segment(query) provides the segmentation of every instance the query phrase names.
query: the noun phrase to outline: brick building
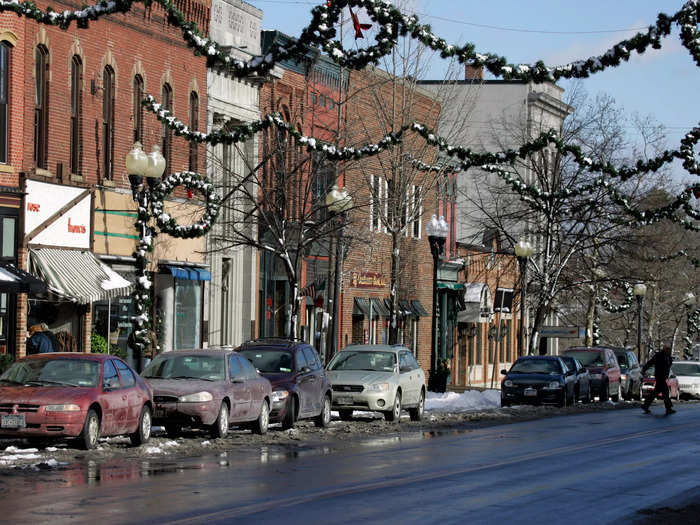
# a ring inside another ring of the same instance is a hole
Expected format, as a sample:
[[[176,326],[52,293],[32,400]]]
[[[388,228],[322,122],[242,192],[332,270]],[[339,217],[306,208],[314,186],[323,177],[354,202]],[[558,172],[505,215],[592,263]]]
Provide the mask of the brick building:
[[[8,352],[23,356],[26,323],[46,322],[52,330],[69,333],[79,350],[89,351],[91,334],[98,333],[126,350],[126,337],[130,333],[128,287],[106,292],[97,281],[90,284],[92,292],[77,292],[69,281],[87,283],[89,273],[97,279],[122,275],[128,280],[137,236],[133,226],[136,213],[123,160],[135,141],[142,142],[146,151],[159,144],[167,161],[166,173],[188,169],[204,172],[203,146],[191,146],[162,127],[138,102],[145,93],[151,93],[193,128],[204,128],[206,120],[206,61],[194,56],[183,40],[179,30],[169,25],[161,7],[134,4],[130,13],[105,16],[85,29],[62,30],[8,14],[0,15],[0,38],[4,51],[9,69],[4,96],[0,92],[0,118],[4,118],[0,166],[2,198],[14,201],[16,251],[11,258],[22,268],[31,270],[48,282],[51,293],[38,297],[17,296],[8,299],[13,308],[14,344],[4,345]],[[201,283],[176,277],[177,266],[202,263],[203,240],[180,241],[160,236],[153,255],[156,290],[154,298],[161,315],[164,347],[186,347],[202,343],[198,333],[187,340],[185,327],[178,329],[177,318],[191,314],[201,319]],[[208,28],[210,3],[206,0],[190,2],[176,1],[176,5],[201,28]],[[191,213],[192,203],[176,197],[169,206],[175,217]],[[51,6],[58,11],[79,8],[78,3],[60,2]],[[86,262],[71,264],[73,251],[87,254]],[[50,277],[60,270],[67,272],[62,281]],[[3,245],[11,243],[8,231],[3,234]],[[206,272],[192,272],[205,279]]]

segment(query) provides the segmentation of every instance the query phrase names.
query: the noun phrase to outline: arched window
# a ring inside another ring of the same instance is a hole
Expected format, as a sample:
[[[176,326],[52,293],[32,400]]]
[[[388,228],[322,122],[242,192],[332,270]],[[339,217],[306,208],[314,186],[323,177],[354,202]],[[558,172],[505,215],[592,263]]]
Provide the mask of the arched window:
[[[115,125],[114,121],[115,99],[115,74],[113,69],[109,66],[105,66],[103,73],[103,145],[103,178],[107,180],[113,180],[114,176],[114,168],[113,164],[114,154],[114,129]]]
[[[82,170],[82,84],[82,59],[77,55],[73,55],[71,62],[71,106],[70,129],[70,173],[80,175]]]
[[[8,163],[9,159],[9,98],[10,56],[11,46],[6,42],[0,42],[0,163]]]
[[[172,132],[165,122],[162,123],[161,136],[162,141],[161,150],[166,162],[165,174],[166,176],[171,173],[172,161]],[[173,107],[173,98],[172,89],[169,84],[165,83],[162,88],[161,100],[162,108],[172,113]]]
[[[190,127],[190,131],[198,131],[198,120],[199,100],[197,92],[192,91],[190,94],[190,115],[189,113]],[[196,172],[198,167],[198,144],[194,141],[190,141],[189,146],[189,165],[188,169],[191,171]]]
[[[133,142],[140,142],[143,146],[143,108],[142,101],[144,97],[144,85],[143,78],[138,74],[134,76],[133,83]]]
[[[39,45],[35,50],[35,96],[34,129],[34,160],[37,168],[47,169],[48,165],[48,107],[49,57],[48,50],[44,45]]]

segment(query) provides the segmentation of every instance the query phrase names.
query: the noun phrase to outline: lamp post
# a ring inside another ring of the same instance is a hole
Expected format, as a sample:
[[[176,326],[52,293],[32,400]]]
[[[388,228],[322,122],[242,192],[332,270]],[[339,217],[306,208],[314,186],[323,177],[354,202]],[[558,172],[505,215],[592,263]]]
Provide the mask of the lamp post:
[[[331,329],[331,336],[330,359],[337,351],[337,337],[338,323],[339,301],[341,289],[340,285],[341,281],[342,261],[344,252],[343,247],[343,232],[346,220],[347,212],[352,206],[353,202],[346,189],[339,190],[338,186],[334,185],[326,196],[326,204],[331,213],[337,216],[340,223],[338,230],[338,238],[336,244],[335,267],[335,276],[333,302],[333,309]]]
[[[686,293],[683,301],[686,307],[687,321],[686,343],[685,348],[686,359],[687,358],[692,356],[693,342],[691,335],[691,329],[692,325],[691,320],[694,313],[697,302],[697,297],[691,292]]]
[[[438,334],[437,325],[437,275],[440,257],[443,251],[445,242],[449,229],[448,225],[443,216],[439,218],[434,214],[426,225],[426,231],[428,238],[433,259],[433,291],[432,314],[431,353],[430,390],[437,392],[444,392],[446,386],[441,379],[437,377],[438,363],[438,357],[437,338]]]
[[[135,252],[136,266],[136,274],[135,293],[139,299],[135,303],[136,312],[132,319],[133,340],[132,347],[139,352],[140,356],[137,366],[140,371],[144,350],[149,343],[148,332],[150,326],[149,317],[146,307],[150,293],[151,283],[147,275],[148,258],[146,254],[152,250],[153,230],[148,224],[150,218],[151,192],[160,182],[165,169],[166,162],[158,146],[154,146],[152,152],[148,155],[143,151],[140,143],[136,142],[131,151],[127,154],[125,162],[133,199],[138,204],[138,213],[139,241]],[[147,183],[143,184],[144,175]]]
[[[638,359],[641,363],[642,359],[642,324],[643,302],[644,297],[646,293],[647,289],[646,285],[643,283],[636,283],[633,288],[633,292],[637,300],[638,309],[637,330],[637,339]]]
[[[525,339],[526,334],[525,327],[526,298],[527,278],[527,267],[528,259],[534,254],[534,248],[530,242],[524,239],[520,239],[514,248],[515,254],[519,261],[521,277],[521,294],[520,317],[520,322],[518,344],[518,355],[523,357],[524,353]]]

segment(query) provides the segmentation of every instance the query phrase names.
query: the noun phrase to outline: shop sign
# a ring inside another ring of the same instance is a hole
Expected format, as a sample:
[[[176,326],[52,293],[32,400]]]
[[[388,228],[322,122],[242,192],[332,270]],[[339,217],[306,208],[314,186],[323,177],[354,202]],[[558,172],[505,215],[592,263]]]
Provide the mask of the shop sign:
[[[91,192],[83,188],[46,183],[27,179],[24,215],[24,233],[29,244],[73,248],[90,249]]]
[[[385,288],[387,284],[386,280],[382,274],[367,272],[351,272],[350,277],[350,287],[357,288],[379,288],[377,289]]]

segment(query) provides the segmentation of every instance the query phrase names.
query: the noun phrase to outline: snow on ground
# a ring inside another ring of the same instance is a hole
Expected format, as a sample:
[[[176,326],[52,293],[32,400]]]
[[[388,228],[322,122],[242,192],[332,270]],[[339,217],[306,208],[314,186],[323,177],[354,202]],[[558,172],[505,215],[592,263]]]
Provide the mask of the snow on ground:
[[[144,449],[144,454],[158,454],[165,453],[171,448],[179,446],[179,443],[173,440],[171,440],[161,443],[156,446],[149,446]]]
[[[463,412],[489,409],[500,408],[500,390],[487,390],[483,391],[469,390],[462,393],[452,392],[440,393],[428,392],[425,404],[425,410],[432,412]]]

